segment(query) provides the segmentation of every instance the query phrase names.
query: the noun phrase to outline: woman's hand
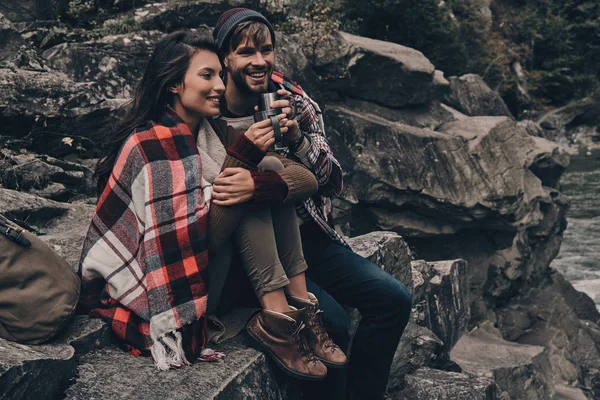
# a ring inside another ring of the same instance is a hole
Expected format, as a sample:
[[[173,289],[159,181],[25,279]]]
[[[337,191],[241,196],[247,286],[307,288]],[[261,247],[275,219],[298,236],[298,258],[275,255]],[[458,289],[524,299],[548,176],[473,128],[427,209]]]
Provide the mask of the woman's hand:
[[[274,133],[272,125],[272,121],[270,119],[266,119],[255,123],[244,133],[252,143],[265,152],[271,147],[275,141],[274,137]],[[281,133],[283,134],[287,132],[288,128],[282,125],[281,126]],[[285,114],[280,114],[278,117],[280,121],[285,118]]]
[[[249,171],[243,168],[227,168],[216,177],[213,186],[213,203],[220,206],[230,206],[242,203],[250,200],[254,197],[255,189],[254,181]]]

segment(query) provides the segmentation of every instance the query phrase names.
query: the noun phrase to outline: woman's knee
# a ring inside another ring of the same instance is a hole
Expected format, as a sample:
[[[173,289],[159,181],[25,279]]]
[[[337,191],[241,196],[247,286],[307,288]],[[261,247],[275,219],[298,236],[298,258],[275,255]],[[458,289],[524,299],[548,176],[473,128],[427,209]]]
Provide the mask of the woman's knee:
[[[281,171],[285,168],[282,162],[277,157],[273,156],[265,156],[261,162],[257,166],[260,171],[268,171],[266,170],[275,171]]]

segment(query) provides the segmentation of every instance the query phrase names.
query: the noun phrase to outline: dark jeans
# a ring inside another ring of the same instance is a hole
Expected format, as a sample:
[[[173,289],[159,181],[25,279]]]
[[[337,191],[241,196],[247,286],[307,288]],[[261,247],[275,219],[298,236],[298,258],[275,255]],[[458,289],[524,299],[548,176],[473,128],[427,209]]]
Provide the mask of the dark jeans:
[[[324,313],[323,317],[326,328],[330,336],[344,351],[348,351],[349,337],[349,318],[342,305],[357,308],[363,316],[353,339],[349,363],[346,369],[328,369],[328,376],[324,381],[316,383],[307,383],[305,387],[305,398],[314,399],[350,398],[355,399],[382,399],[385,393],[392,361],[401,336],[408,322],[412,305],[412,297],[406,288],[397,280],[379,267],[348,249],[331,241],[324,233],[311,231],[309,235],[303,232],[303,252],[308,265],[306,273],[308,290],[315,294]],[[346,396],[342,395],[346,380]]]

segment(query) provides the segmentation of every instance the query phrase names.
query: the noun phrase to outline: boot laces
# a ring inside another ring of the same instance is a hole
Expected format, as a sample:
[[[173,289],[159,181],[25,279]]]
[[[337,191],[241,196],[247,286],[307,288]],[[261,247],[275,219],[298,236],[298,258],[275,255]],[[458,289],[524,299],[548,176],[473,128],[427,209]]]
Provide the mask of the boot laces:
[[[297,348],[302,356],[307,358],[308,361],[315,364],[319,361],[314,354],[310,351],[309,347],[305,342],[304,338],[301,332],[308,327],[303,322],[299,322],[294,329],[291,330],[291,334],[293,342],[297,344]]]
[[[312,322],[311,325],[316,328],[315,333],[323,343],[326,348],[330,348],[333,353],[339,346],[338,346],[332,341],[327,333],[323,327],[322,316],[324,311],[320,309],[313,313],[311,313],[311,318]]]

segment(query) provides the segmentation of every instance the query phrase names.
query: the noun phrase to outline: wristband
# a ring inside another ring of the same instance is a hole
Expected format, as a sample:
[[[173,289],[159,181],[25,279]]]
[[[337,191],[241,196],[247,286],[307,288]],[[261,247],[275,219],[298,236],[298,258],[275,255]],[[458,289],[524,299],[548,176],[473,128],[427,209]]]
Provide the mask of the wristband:
[[[289,143],[289,148],[293,151],[297,150],[303,142],[305,138],[305,134],[301,133],[299,138],[294,141]]]

